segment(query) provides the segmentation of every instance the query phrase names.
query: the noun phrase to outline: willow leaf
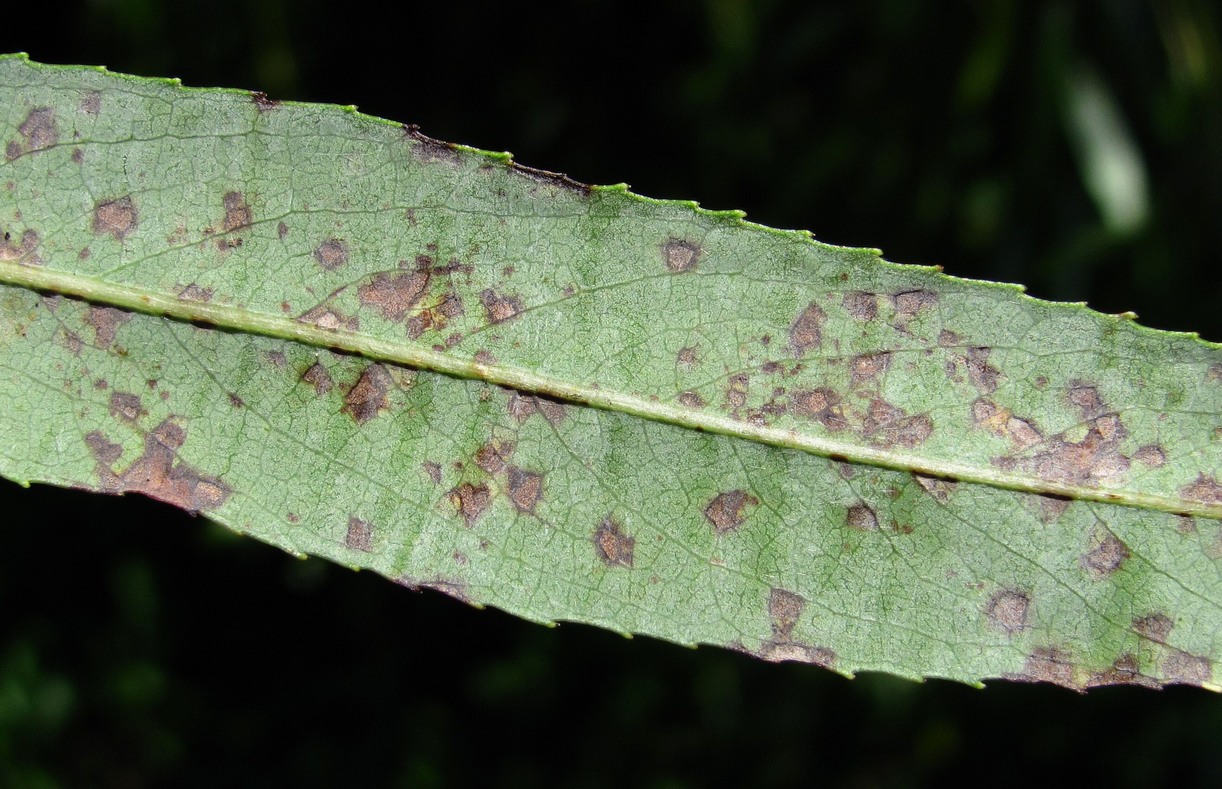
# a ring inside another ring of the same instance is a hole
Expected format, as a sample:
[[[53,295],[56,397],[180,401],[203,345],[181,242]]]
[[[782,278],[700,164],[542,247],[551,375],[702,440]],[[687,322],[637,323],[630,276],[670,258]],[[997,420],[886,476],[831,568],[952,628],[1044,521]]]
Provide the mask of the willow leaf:
[[[194,89],[87,68],[42,66],[13,55],[0,60],[0,135],[5,145],[0,212],[1,473],[10,479],[151,495],[298,554],[314,554],[541,622],[579,621],[683,643],[724,645],[770,659],[974,682],[996,676],[1048,681],[1076,688],[1115,683],[1218,685],[1215,663],[1222,654],[1222,415],[1222,348],[1189,335],[1152,331],[1122,317],[1029,298],[1016,286],[968,281],[745,222],[742,213],[637,197],[624,186],[590,187],[341,107],[275,102],[258,93]]]

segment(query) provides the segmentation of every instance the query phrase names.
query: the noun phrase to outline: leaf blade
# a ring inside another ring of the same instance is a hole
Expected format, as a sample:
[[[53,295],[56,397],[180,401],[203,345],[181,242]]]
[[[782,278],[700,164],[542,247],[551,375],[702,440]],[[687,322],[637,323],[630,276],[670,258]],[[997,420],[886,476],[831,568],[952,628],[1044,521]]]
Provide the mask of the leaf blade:
[[[1201,437],[1218,411],[1217,347],[1075,308],[1029,300],[1011,286],[964,282],[744,223],[740,215],[579,185],[331,107],[266,105],[242,93],[196,91],[93,71],[51,70],[0,60],[10,87],[11,182],[0,276],[7,281],[279,338],[240,336],[66,302],[40,302],[6,287],[4,358],[48,361],[38,399],[16,386],[6,432],[46,454],[6,457],[5,476],[152,494],[294,551],[314,553],[543,620],[573,619],[682,642],[731,645],[765,657],[974,681],[987,676],[1024,676],[1079,687],[1112,681],[1212,683],[1217,605],[1211,498],[1219,442]],[[272,391],[331,453],[305,453],[290,419],[264,434],[246,432],[246,420],[287,416],[262,400]],[[353,452],[336,483],[320,464],[259,490],[263,470]],[[322,487],[313,512],[278,507],[298,476]],[[22,418],[48,409],[46,380],[63,380],[71,394],[56,408],[70,426]],[[415,199],[338,177],[388,168]],[[1102,345],[1087,369],[1065,365],[1064,330],[1072,340]],[[595,404],[596,410],[524,398],[483,381]],[[1043,416],[1038,422],[998,395],[1039,377],[1018,398]],[[382,362],[349,361],[284,339],[358,352]],[[186,396],[160,384],[177,355],[196,362],[175,373]],[[408,496],[370,462],[394,456]],[[87,357],[107,373],[106,388],[86,391]],[[1068,507],[997,486],[1074,495]],[[1199,517],[1173,515],[1085,501],[1112,498]],[[504,562],[480,557],[480,541],[513,546]],[[368,205],[394,222],[353,229]],[[96,133],[113,93],[119,130]],[[384,363],[393,360],[478,380],[465,382]],[[1061,328],[1032,341],[1030,329],[1049,321]],[[956,546],[988,543],[982,560]],[[445,457],[418,454],[432,444],[451,447]],[[954,473],[960,484],[908,472]],[[321,154],[302,128],[335,147]],[[158,160],[181,170],[149,176]],[[319,533],[292,529],[290,514]],[[789,447],[843,456],[836,462]],[[157,400],[139,388],[158,380]],[[972,338],[955,333],[971,317]]]

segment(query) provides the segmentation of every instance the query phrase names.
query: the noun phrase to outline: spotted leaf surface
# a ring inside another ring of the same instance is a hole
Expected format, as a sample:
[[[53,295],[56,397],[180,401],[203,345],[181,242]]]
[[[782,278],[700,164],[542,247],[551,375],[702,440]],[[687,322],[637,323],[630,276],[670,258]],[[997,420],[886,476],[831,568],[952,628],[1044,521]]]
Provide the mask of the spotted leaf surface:
[[[1027,298],[1014,286],[965,281],[744,222],[741,214],[640,198],[621,187],[590,187],[338,107],[277,103],[260,94],[194,89],[91,69],[49,67],[0,58],[0,139],[5,143],[0,214],[1,472],[10,478],[157,497],[296,553],[318,555],[542,622],[568,620],[830,667],[977,681],[994,676],[1049,681],[1076,688],[1120,682],[1217,686],[1222,645],[1222,486],[1222,350],[1193,336],[1151,331],[1125,318]]]

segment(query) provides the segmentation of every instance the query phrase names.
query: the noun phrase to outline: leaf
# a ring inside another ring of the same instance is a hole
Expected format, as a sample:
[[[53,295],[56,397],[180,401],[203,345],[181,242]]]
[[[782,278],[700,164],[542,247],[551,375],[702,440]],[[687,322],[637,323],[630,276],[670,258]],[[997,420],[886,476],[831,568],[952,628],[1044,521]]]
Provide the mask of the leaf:
[[[873,250],[837,248],[688,203],[642,199],[621,186],[592,187],[337,107],[273,102],[261,94],[197,89],[83,68],[44,67],[13,55],[0,60],[5,155],[0,204],[0,349],[4,477],[156,497],[298,554],[313,554],[542,622],[573,620],[684,643],[729,646],[769,659],[977,682],[990,676],[1048,681],[1079,689],[1104,683],[1218,685],[1222,535],[1222,348],[1192,336],[1153,331],[1122,317],[1030,299],[1015,286],[957,280],[932,269],[888,264]]]

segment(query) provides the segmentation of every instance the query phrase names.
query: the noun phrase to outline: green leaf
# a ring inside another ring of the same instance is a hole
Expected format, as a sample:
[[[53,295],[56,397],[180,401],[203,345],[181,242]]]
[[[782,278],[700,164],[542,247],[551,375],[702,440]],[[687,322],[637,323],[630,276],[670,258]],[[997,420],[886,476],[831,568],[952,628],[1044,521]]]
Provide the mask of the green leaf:
[[[834,668],[975,681],[993,676],[1048,681],[1076,688],[1115,683],[1219,685],[1214,665],[1222,654],[1222,485],[1222,348],[1189,335],[1153,331],[1121,317],[1028,298],[1015,286],[966,281],[745,222],[742,216],[580,183],[338,107],[273,102],[261,94],[199,89],[90,69],[40,66],[17,55],[0,59],[0,134],[6,147],[0,201],[0,399],[0,473],[14,480],[149,494],[298,554],[313,554],[542,622],[565,620]]]

